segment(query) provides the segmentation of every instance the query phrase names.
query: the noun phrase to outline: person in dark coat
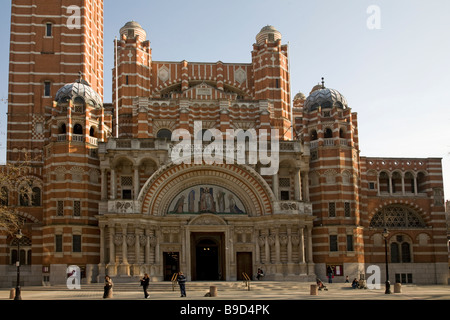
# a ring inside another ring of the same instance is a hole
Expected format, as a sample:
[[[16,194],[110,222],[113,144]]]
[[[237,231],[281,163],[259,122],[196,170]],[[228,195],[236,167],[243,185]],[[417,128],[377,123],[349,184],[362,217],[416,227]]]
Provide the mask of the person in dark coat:
[[[105,276],[104,289],[104,293],[103,298],[112,298],[113,294],[112,290],[113,284],[112,280],[111,279],[108,275]]]
[[[178,274],[177,279],[178,285],[179,283],[181,293],[181,297],[186,297],[185,285],[186,281],[186,277],[184,276],[183,272],[180,271]]]
[[[149,284],[150,279],[147,273],[145,273],[143,278],[141,278],[140,283],[141,281],[141,285],[143,288],[145,298],[148,298],[149,296],[148,290]]]

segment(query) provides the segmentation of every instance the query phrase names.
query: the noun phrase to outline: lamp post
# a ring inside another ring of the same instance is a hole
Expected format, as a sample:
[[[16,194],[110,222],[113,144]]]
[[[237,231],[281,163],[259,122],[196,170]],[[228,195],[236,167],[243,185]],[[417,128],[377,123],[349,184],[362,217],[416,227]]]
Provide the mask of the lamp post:
[[[16,263],[17,269],[17,279],[16,283],[15,296],[14,300],[22,300],[21,296],[20,281],[20,240],[23,236],[23,235],[20,229],[19,229],[18,233],[15,235],[17,240],[17,248],[18,246],[17,255],[17,259]]]
[[[385,244],[385,261],[386,271],[385,294],[391,294],[389,277],[388,258],[387,239],[389,235],[389,231],[385,228],[382,234],[384,238]]]

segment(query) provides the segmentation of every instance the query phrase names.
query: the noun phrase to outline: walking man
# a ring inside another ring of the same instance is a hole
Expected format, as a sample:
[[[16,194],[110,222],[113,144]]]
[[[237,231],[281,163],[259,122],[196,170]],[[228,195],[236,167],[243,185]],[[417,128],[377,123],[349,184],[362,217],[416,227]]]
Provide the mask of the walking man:
[[[184,276],[183,272],[180,271],[178,274],[177,279],[178,283],[180,287],[181,295],[181,297],[186,297],[186,293],[185,288],[186,277]]]

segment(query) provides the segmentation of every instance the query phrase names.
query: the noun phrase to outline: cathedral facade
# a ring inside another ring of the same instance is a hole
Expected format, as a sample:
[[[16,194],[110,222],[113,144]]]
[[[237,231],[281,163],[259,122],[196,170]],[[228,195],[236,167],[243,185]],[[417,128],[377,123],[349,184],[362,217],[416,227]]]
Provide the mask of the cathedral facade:
[[[16,207],[25,221],[19,253],[16,240],[9,236],[0,237],[0,286],[10,286],[15,277],[15,262],[20,259],[24,284],[32,285],[65,283],[67,267],[75,265],[81,268],[84,282],[95,282],[107,275],[127,282],[148,272],[153,281],[167,281],[181,269],[190,280],[215,280],[232,281],[255,276],[258,268],[263,269],[268,280],[315,281],[316,277],[325,279],[330,268],[337,282],[367,274],[368,266],[377,266],[385,280],[385,249],[388,253],[390,282],[440,284],[447,283],[449,267],[441,158],[370,158],[360,155],[357,116],[339,91],[327,87],[323,80],[307,94],[291,95],[288,45],[283,44],[281,33],[272,26],[265,26],[257,34],[247,63],[168,61],[153,61],[150,37],[138,22],[130,21],[119,30],[114,53],[115,59],[112,104],[103,103],[103,0],[54,1],[12,0],[12,10],[8,121],[8,162],[18,162],[25,153],[34,155],[30,175],[33,185],[33,201],[21,201],[20,184],[2,186],[8,193],[8,206]],[[81,17],[81,28],[69,28],[67,18],[78,6]]]

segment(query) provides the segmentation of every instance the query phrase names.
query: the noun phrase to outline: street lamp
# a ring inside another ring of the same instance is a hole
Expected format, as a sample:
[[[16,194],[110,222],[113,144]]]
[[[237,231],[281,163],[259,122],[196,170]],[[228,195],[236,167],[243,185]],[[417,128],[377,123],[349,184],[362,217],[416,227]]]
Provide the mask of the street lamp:
[[[389,231],[385,228],[382,234],[384,238],[385,244],[385,257],[386,275],[386,280],[385,285],[386,289],[385,290],[385,294],[391,294],[389,277],[388,264],[388,254],[387,243],[387,239],[389,235]]]
[[[19,229],[18,233],[14,236],[16,236],[18,249],[17,250],[17,259],[16,263],[17,269],[17,279],[16,283],[15,296],[14,300],[22,300],[21,296],[20,281],[20,241],[23,236],[23,235],[20,229]]]

